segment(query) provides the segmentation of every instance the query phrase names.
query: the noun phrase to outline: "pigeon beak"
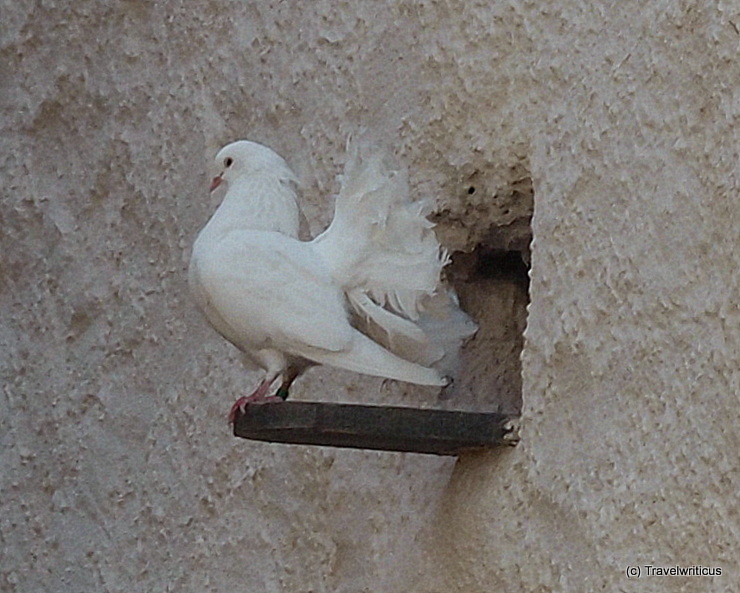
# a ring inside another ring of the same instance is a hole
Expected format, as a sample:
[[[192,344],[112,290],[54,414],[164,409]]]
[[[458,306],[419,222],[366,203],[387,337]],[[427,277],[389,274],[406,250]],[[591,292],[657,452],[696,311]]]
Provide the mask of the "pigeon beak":
[[[209,192],[212,192],[220,185],[223,180],[223,173],[222,173],[215,177],[214,177],[211,183]]]

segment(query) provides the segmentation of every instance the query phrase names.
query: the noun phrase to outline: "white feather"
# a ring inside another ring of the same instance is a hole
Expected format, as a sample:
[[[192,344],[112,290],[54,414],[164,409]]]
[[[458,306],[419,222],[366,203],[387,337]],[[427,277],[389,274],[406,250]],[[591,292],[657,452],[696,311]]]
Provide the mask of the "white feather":
[[[270,380],[285,372],[292,360],[305,360],[369,374],[425,385],[446,385],[440,372],[427,366],[446,357],[451,346],[458,349],[461,339],[476,330],[474,325],[447,296],[446,307],[428,307],[440,298],[439,277],[447,258],[425,217],[429,205],[410,200],[405,172],[388,164],[380,152],[356,145],[352,148],[332,224],[312,242],[298,241],[298,211],[293,187],[296,179],[281,157],[265,146],[242,140],[222,149],[216,159],[224,167],[219,178],[228,186],[223,202],[194,243],[188,280],[197,303],[215,329],[245,353],[247,358],[265,369]],[[355,313],[367,335],[351,324],[350,306]]]
[[[429,209],[429,203],[410,200],[406,171],[390,166],[379,150],[358,143],[350,144],[350,156],[336,203],[334,217],[328,229],[314,240],[317,248],[329,264],[334,278],[347,290],[360,289],[381,306],[386,306],[412,320],[417,319],[419,314],[419,303],[423,296],[434,292],[439,282],[441,270],[448,261],[447,255],[440,247],[432,229],[433,225],[425,216]]]

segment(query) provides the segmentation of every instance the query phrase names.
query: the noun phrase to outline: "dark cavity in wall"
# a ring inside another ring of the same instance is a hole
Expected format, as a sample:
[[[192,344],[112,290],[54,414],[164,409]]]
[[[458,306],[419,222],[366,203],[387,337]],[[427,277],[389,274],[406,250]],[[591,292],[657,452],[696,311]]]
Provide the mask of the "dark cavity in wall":
[[[445,407],[481,411],[493,411],[510,414],[519,414],[522,406],[521,358],[529,299],[530,245],[532,236],[531,223],[534,201],[531,179],[519,169],[508,184],[492,189],[478,179],[476,184],[463,183],[456,206],[463,211],[443,211],[436,216],[440,237],[454,233],[459,242],[461,229],[472,229],[466,249],[452,253],[452,262],[446,269],[447,277],[458,293],[461,305],[479,324],[479,331],[463,350],[462,363],[452,392],[446,395]],[[472,197],[476,200],[473,214],[469,208]]]

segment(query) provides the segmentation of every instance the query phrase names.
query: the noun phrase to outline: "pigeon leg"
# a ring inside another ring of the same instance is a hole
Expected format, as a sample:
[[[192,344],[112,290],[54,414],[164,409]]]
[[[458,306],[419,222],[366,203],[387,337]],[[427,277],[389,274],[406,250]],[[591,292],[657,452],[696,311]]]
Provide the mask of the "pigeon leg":
[[[261,382],[257,388],[251,395],[240,397],[233,405],[229,413],[228,418],[229,423],[233,423],[238,415],[245,413],[247,405],[252,404],[266,403],[276,401],[282,401],[282,399],[274,396],[266,397],[266,394],[274,381],[274,378],[270,380],[266,379]]]
[[[281,385],[274,396],[279,398],[283,401],[287,399],[289,394],[289,389],[295,379],[297,378],[301,371],[299,368],[293,367],[289,367],[286,373],[283,381]]]

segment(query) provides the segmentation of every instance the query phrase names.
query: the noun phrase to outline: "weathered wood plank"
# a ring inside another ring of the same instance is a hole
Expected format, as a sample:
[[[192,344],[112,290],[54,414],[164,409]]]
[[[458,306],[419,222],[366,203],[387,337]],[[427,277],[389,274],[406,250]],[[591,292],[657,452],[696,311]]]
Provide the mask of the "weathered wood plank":
[[[518,441],[517,418],[501,414],[412,408],[293,401],[248,406],[245,414],[239,416],[234,424],[234,435],[248,439],[281,443],[302,444],[448,455],[455,455],[467,450],[489,448],[500,445],[514,445]]]

